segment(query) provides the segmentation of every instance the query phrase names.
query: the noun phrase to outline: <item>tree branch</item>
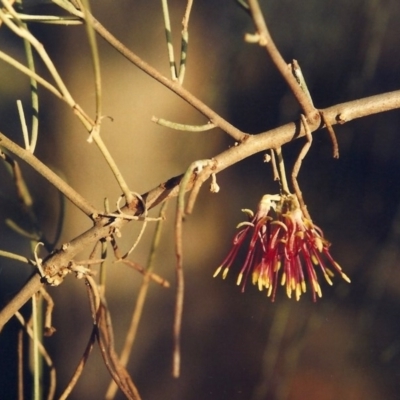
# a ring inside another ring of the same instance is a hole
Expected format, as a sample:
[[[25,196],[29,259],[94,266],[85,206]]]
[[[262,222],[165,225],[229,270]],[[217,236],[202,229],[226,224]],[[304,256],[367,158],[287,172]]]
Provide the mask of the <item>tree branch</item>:
[[[212,170],[206,171],[209,175],[220,172],[232,165],[252,155],[272,148],[276,148],[305,135],[304,127],[297,121],[256,135],[250,135],[247,140],[215,156]],[[43,268],[46,274],[55,275],[59,272],[61,268],[67,266],[74,257],[89,246],[93,246],[98,241],[106,238],[117,229],[121,229],[130,221],[122,218],[98,217],[94,226],[88,230],[64,245],[49,256],[43,263]],[[332,125],[343,124],[355,119],[395,109],[400,107],[400,90],[392,92],[381,94],[332,106],[323,110],[325,119]],[[3,309],[0,313],[0,331],[8,321],[40,288],[43,283],[38,274],[34,274],[21,290]],[[180,184],[183,174],[162,183],[142,196],[148,210],[169,199],[178,196]],[[124,213],[130,215],[140,215],[143,211],[143,206],[137,198],[130,204],[120,210]],[[194,173],[187,186],[187,190],[191,190],[199,175]],[[309,124],[310,131],[313,132],[324,127],[317,124]]]

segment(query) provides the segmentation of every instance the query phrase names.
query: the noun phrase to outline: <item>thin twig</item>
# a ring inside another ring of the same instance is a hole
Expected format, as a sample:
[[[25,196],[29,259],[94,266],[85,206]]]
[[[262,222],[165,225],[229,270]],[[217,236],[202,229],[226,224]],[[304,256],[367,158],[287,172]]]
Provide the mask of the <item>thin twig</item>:
[[[82,25],[82,19],[72,16],[63,16],[41,15],[33,15],[21,13],[17,13],[18,19],[24,22],[35,23],[41,23],[51,25],[49,24],[56,25],[63,25],[67,26],[74,25]],[[9,18],[13,19],[14,17],[10,15]]]
[[[303,74],[299,64],[297,60],[293,60],[291,65],[290,66],[292,70],[292,72],[301,88],[303,91],[307,96],[311,104],[312,105],[313,105],[313,101],[306,82]]]
[[[244,9],[243,10],[249,13],[250,11],[248,3],[247,4],[246,0],[236,0],[239,6],[240,6]]]
[[[27,151],[30,147],[30,144],[28,131],[25,117],[23,107],[21,100],[17,100],[17,105],[21,126],[24,142],[25,148]]]
[[[92,311],[96,316],[98,327],[96,334],[100,350],[106,366],[112,377],[126,397],[130,400],[140,400],[141,398],[137,389],[130,376],[123,365],[122,366],[114,350],[114,343],[111,319],[104,298],[100,298],[99,309],[92,309]],[[100,297],[100,295],[97,286],[93,280],[89,280],[90,284],[89,288],[93,296]]]
[[[52,2],[53,3],[57,5],[61,8],[65,10],[78,18],[83,19],[84,17],[83,13],[77,9],[77,7],[82,5],[75,0],[51,0]]]
[[[305,115],[306,115],[310,122],[314,122],[319,119],[319,115],[309,98],[299,85],[280,53],[273,40],[270,34],[260,7],[258,0],[248,0],[249,7],[259,38],[259,44],[266,49],[276,67],[287,83],[301,107]]]
[[[307,141],[302,148],[296,161],[293,167],[292,174],[292,184],[297,198],[299,202],[299,204],[304,216],[310,221],[312,221],[311,217],[308,212],[307,207],[304,202],[301,190],[297,180],[298,175],[302,164],[302,160],[304,159],[310,148],[312,143],[312,137],[311,132],[308,126],[307,120],[305,116],[301,114],[301,122],[304,127],[306,134]]]
[[[170,287],[170,283],[159,275],[155,273],[149,272],[139,264],[128,259],[117,258],[119,259],[115,262],[120,262],[137,271],[143,275],[144,276],[148,275],[149,279],[150,279],[155,283],[156,283],[162,287],[168,288]]]
[[[18,199],[26,210],[30,210],[33,204],[32,196],[31,196],[28,188],[22,174],[21,170],[17,161],[16,161],[6,153],[0,150],[0,157],[7,163],[5,164],[9,166],[9,170],[12,175],[14,180],[14,184],[16,188]]]
[[[199,168],[196,172],[196,175],[193,187],[190,192],[185,210],[185,215],[190,215],[193,210],[195,202],[199,193],[201,187],[206,180],[211,176],[212,182],[210,186],[210,191],[213,193],[218,193],[219,187],[216,182],[216,174],[214,171],[216,164],[215,160],[203,160],[203,164],[201,170]]]
[[[154,265],[155,255],[159,245],[166,207],[168,203],[166,202],[161,206],[159,214],[161,218],[157,224],[151,247],[147,266],[144,272],[143,280],[137,297],[136,304],[131,320],[131,323],[126,336],[124,345],[120,355],[120,363],[125,367],[127,366],[139,324],[142,314],[145,301],[148,291]],[[108,400],[114,399],[117,389],[115,381],[111,381],[108,387],[105,397]]]
[[[21,236],[28,239],[32,241],[40,241],[43,239],[35,232],[29,232],[25,230],[25,229],[21,227],[14,221],[8,218],[5,219],[5,224],[12,230]],[[46,243],[46,248],[48,248],[47,244]]]
[[[75,106],[75,102],[50,58],[44,48],[41,44],[22,24],[19,26],[9,19],[4,12],[0,9],[0,17],[3,21],[14,33],[22,38],[27,40],[35,49],[38,53],[45,64],[57,85],[65,100],[72,108]],[[18,18],[17,13],[13,9],[7,0],[3,0],[3,4],[7,9],[8,12],[16,18]]]
[[[43,372],[41,366],[39,352],[39,335],[41,336],[39,325],[38,316],[39,315],[38,308],[38,299],[37,294],[34,294],[32,298],[32,309],[33,331],[33,373],[34,377],[33,382],[33,396],[34,400],[39,400],[42,395],[42,388],[39,381],[43,378],[42,374]]]
[[[281,186],[282,192],[285,194],[289,194],[290,192],[287,181],[286,175],[286,171],[283,157],[282,153],[282,149],[283,148],[279,147],[275,149],[275,151],[277,156],[279,173],[279,179]]]
[[[35,265],[34,262],[26,257],[17,254],[2,250],[0,250],[0,257],[4,257],[27,263],[31,265]]]
[[[172,376],[176,378],[180,377],[180,366],[181,362],[180,357],[180,341],[182,317],[183,310],[184,292],[183,256],[182,233],[182,226],[184,215],[184,198],[187,186],[195,170],[198,170],[198,166],[196,163],[192,163],[184,175],[180,187],[177,203],[175,226],[175,238],[176,260],[176,294],[173,329],[173,348],[172,371]]]
[[[137,389],[125,368],[120,365],[114,349],[110,344],[108,338],[111,328],[110,320],[107,309],[102,305],[101,310],[101,316],[99,322],[99,326],[98,341],[102,356],[109,371],[112,377],[117,383],[124,395],[130,400],[140,400],[141,398]]]
[[[181,54],[180,58],[179,77],[178,75],[179,83],[182,85],[184,81],[186,69],[187,57],[189,39],[189,35],[188,28],[191,10],[193,5],[193,0],[188,0],[187,3],[183,19],[182,20],[181,44]]]
[[[51,358],[42,344],[39,340],[37,344],[39,350],[49,369],[50,380],[49,381],[47,399],[50,400],[54,398],[56,386],[56,370],[54,366]],[[15,312],[15,316],[23,327],[24,327],[27,333],[32,340],[34,339],[34,334],[31,327],[29,325],[24,319],[24,318],[20,312]]]
[[[171,79],[176,82],[177,78],[177,70],[174,55],[174,51],[171,26],[169,14],[168,0],[161,0],[162,6],[164,22],[166,38],[168,55],[170,69]]]
[[[204,125],[190,125],[177,123],[153,116],[151,119],[152,122],[154,122],[159,125],[173,129],[183,131],[194,132],[198,132],[210,130],[216,128],[216,125],[210,122]]]
[[[23,214],[30,223],[30,232],[21,227],[15,222],[8,218],[5,221],[7,226],[14,230],[16,232],[34,242],[43,241],[47,250],[50,251],[54,248],[45,237],[41,229],[33,208],[33,200],[18,163],[4,152],[0,151],[0,157],[5,160],[10,171],[13,176],[18,198],[19,199]],[[26,150],[31,152],[29,143]]]
[[[133,196],[125,179],[119,169],[116,163],[107,147],[103,141],[100,135],[100,125],[94,125],[89,137],[89,141],[93,140],[99,149],[106,161],[113,174],[119,185],[126,199],[126,201],[129,205],[133,200],[134,196]]]
[[[23,330],[19,328],[18,333],[17,351],[18,355],[18,400],[24,400],[24,380],[23,353]]]
[[[2,51],[0,51],[0,59],[6,62],[29,77],[35,80],[52,93],[60,99],[64,100],[62,93],[53,85],[37,74]]]
[[[280,181],[277,165],[276,161],[275,152],[273,149],[270,149],[271,164],[272,166],[273,173],[273,177],[274,181]]]
[[[106,264],[104,260],[100,265],[99,272],[99,291],[101,296],[105,296],[106,288],[107,273]],[[107,241],[103,240],[97,242],[95,247],[94,247],[92,256],[94,257],[96,249],[100,246],[100,254],[102,259],[106,260],[108,255],[108,248]],[[109,202],[108,198],[104,198],[104,209],[106,213],[110,212]]]
[[[83,354],[73,374],[66,387],[60,396],[58,400],[66,400],[71,393],[73,389],[76,385],[78,381],[89,358],[91,352],[94,346],[95,340],[96,342],[97,325],[94,325],[92,329],[91,334],[89,338]]]
[[[91,25],[89,16],[91,15],[90,5],[89,0],[81,0],[84,6],[83,11],[86,22],[85,24],[92,56],[92,60],[95,80],[96,111],[95,124],[96,126],[100,126],[102,115],[102,89],[100,67],[100,60],[97,43],[95,32],[92,25]]]
[[[87,275],[85,281],[89,297],[89,301],[92,314],[93,326],[92,330],[83,354],[73,374],[66,387],[62,393],[59,400],[63,400],[67,399],[70,394],[77,383],[80,377],[92,351],[96,340],[98,327],[98,321],[99,295],[97,296],[96,285],[92,279]]]
[[[44,327],[45,331],[44,332],[44,336],[51,336],[56,330],[52,325],[52,314],[54,307],[54,302],[52,298],[49,293],[48,293],[44,287],[41,287],[41,288],[40,292],[43,298],[46,302],[47,306],[46,305],[45,318]]]
[[[59,212],[57,216],[56,223],[55,222],[56,225],[53,239],[49,245],[53,251],[54,246],[58,243],[58,242],[61,236],[63,228],[64,222],[65,211],[66,206],[65,203],[65,198],[62,192],[59,192]],[[46,246],[47,246],[47,242],[43,236],[43,234],[39,240],[44,241]]]
[[[210,164],[210,160],[199,160],[190,165],[182,179],[178,197],[175,224],[175,236],[176,260],[176,280],[177,284],[176,289],[176,296],[174,320],[173,331],[173,338],[174,342],[173,349],[172,376],[176,378],[180,376],[180,338],[183,308],[184,294],[184,285],[183,262],[182,227],[185,210],[184,198],[188,184],[193,177],[193,174],[201,172],[203,168]]]
[[[330,136],[332,142],[333,152],[333,158],[339,158],[339,148],[338,143],[335,132],[332,126],[328,120],[326,119],[323,111],[320,111],[320,113],[322,120],[326,127]]]
[[[147,225],[147,215],[148,211],[145,202],[139,193],[130,193],[132,197],[135,196],[135,198],[139,200],[142,205],[143,209],[143,214],[144,220],[142,226],[138,235],[135,241],[131,247],[122,258],[125,259],[131,254],[136,247],[140,241],[143,235]]]
[[[36,146],[38,138],[39,124],[39,105],[38,86],[38,82],[34,79],[30,77],[31,98],[32,104],[32,122],[30,139],[29,150],[34,153]],[[27,61],[28,67],[31,71],[35,72],[35,65],[31,43],[28,40],[24,39],[24,44]],[[22,25],[27,31],[28,29],[26,24],[21,20]]]

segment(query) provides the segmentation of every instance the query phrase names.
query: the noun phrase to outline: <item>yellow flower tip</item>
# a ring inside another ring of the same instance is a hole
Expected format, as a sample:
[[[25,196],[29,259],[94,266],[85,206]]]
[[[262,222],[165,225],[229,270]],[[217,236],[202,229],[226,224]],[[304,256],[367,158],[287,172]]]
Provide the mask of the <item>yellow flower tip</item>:
[[[272,293],[272,290],[273,288],[271,284],[268,288],[267,295],[267,297],[270,297]]]
[[[224,279],[225,279],[229,271],[229,269],[230,268],[226,267],[223,272],[222,277]]]
[[[258,272],[254,272],[252,275],[252,281],[253,285],[257,285],[260,292],[261,290],[262,292],[263,286],[265,283],[262,277]]]
[[[341,275],[344,280],[349,283],[351,283],[351,280],[350,279],[346,274],[342,273]]]
[[[242,280],[243,276],[243,274],[241,273],[239,273],[236,284],[239,286]]]
[[[334,264],[338,270],[342,271],[342,269],[340,265],[336,262],[334,262]]]
[[[330,277],[327,272],[324,272],[324,276],[329,285],[331,285],[332,287],[333,284],[330,278]]]
[[[301,285],[299,282],[296,286],[296,299],[298,302],[302,293]]]
[[[281,266],[281,262],[280,261],[276,261],[274,265],[274,272],[280,271],[279,270]]]
[[[321,299],[322,295],[322,292],[319,284],[317,280],[313,279],[311,282],[314,291]]]
[[[292,290],[288,285],[286,288],[286,293],[288,298],[291,299]]]
[[[213,275],[214,279],[219,274],[222,268],[222,266],[219,266],[216,270]]]
[[[319,265],[319,263],[317,258],[313,253],[311,256],[311,259],[314,265],[317,265],[315,266]]]
[[[258,288],[261,292],[262,291],[264,287],[270,291],[272,287],[272,284],[270,279],[268,278],[270,277],[259,277],[258,281],[257,282]]]
[[[318,297],[322,298],[320,297],[322,297],[322,292],[319,284],[317,283],[316,282],[317,288],[316,286],[316,291],[318,295]]]
[[[281,284],[282,286],[285,285],[286,279],[286,273],[283,273],[281,279]]]
[[[248,209],[242,209],[241,211],[246,214],[249,218],[253,218],[254,216],[254,212],[252,210]]]
[[[260,276],[258,272],[259,271],[255,271],[254,273],[253,271],[252,278],[252,284],[255,285],[259,282],[259,278]]]
[[[294,278],[292,278],[291,281],[290,286],[292,290],[296,290],[296,282]]]
[[[246,221],[242,222],[240,222],[236,227],[236,229],[239,229],[243,227],[254,227],[254,224],[250,222]]]
[[[301,282],[301,288],[303,293],[306,293],[306,284],[304,280]]]
[[[328,277],[334,277],[334,273],[328,268],[325,269],[326,273],[330,276]]]
[[[320,251],[318,252],[322,252],[323,248],[323,243],[321,239],[322,238],[316,237],[315,240],[315,244],[317,248]]]

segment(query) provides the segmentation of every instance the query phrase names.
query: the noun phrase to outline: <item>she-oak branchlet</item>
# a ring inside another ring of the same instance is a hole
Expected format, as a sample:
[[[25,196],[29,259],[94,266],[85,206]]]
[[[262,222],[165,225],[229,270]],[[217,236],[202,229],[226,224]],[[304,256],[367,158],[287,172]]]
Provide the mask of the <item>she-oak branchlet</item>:
[[[296,196],[290,193],[289,195],[264,195],[261,200],[256,214],[247,209],[243,210],[250,218],[250,222],[243,222],[238,225],[239,231],[233,239],[233,246],[226,258],[213,274],[215,278],[222,270],[222,276],[224,280],[247,236],[251,235],[246,257],[237,279],[237,284],[241,286],[243,292],[250,273],[252,282],[260,291],[265,288],[269,297],[274,301],[279,281],[286,289],[286,294],[290,298],[294,292],[296,300],[300,299],[301,294],[306,292],[306,280],[311,288],[313,300],[323,295],[318,280],[317,272],[319,269],[327,282],[332,286],[332,278],[335,272],[346,281],[351,281],[334,260],[329,251],[330,243],[324,238],[322,230],[304,216]]]

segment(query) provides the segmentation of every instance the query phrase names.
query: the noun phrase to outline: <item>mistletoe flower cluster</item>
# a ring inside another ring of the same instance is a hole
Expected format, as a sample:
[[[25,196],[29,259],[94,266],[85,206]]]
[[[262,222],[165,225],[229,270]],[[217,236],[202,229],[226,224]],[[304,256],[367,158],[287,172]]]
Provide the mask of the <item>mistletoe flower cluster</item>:
[[[342,277],[345,281],[350,282],[349,278],[342,270],[338,263],[334,261],[329,251],[330,243],[324,238],[322,230],[305,217],[300,207],[296,196],[291,195],[264,195],[259,204],[255,215],[249,210],[243,210],[251,218],[250,222],[243,222],[238,225],[239,231],[233,239],[233,247],[223,262],[214,274],[215,278],[222,270],[222,277],[225,279],[239,251],[247,237],[251,235],[246,257],[237,279],[237,284],[242,286],[242,292],[250,275],[253,284],[258,286],[259,290],[266,289],[268,296],[274,301],[277,288],[279,283],[285,287],[287,296],[291,298],[293,292],[297,301],[302,293],[306,292],[307,283],[311,290],[314,301],[322,295],[317,273],[322,274],[327,282],[332,286],[332,278],[335,272]]]

